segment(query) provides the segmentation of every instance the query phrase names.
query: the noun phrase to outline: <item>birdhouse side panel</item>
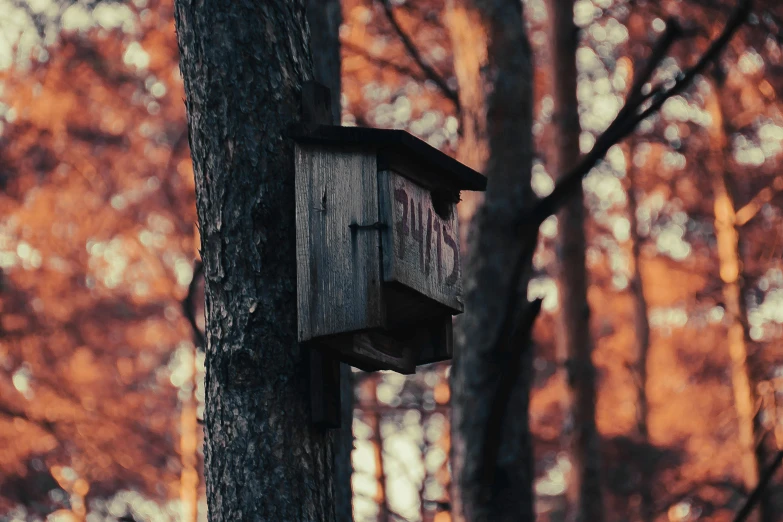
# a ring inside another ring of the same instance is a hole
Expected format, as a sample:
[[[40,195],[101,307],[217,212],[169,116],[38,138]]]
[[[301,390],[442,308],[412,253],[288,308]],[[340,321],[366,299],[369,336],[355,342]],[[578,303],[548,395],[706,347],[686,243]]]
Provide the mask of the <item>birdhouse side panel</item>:
[[[381,214],[388,225],[382,233],[383,273],[384,281],[399,283],[447,307],[456,313],[463,311],[458,222],[455,206],[450,207],[447,212],[435,212],[430,190],[392,171],[379,172]]]
[[[323,336],[383,326],[383,305],[381,293],[379,211],[376,159],[374,153],[296,144],[296,215],[298,322],[299,341],[304,341]]]

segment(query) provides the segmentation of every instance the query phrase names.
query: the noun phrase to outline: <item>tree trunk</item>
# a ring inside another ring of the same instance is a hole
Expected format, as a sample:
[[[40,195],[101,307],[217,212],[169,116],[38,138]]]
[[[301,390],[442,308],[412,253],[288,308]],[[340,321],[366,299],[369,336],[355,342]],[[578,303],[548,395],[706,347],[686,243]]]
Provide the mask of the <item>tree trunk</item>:
[[[481,172],[484,168],[487,158],[486,112],[485,101],[486,83],[481,70],[482,66],[486,65],[487,38],[479,13],[463,0],[448,0],[445,13],[445,24],[448,28],[452,45],[453,65],[458,85],[459,107],[459,142],[457,150],[457,160]],[[468,192],[461,195],[461,202],[458,208],[460,223],[461,244],[465,245],[472,218],[481,200],[481,193]]]
[[[374,373],[366,376],[362,383],[363,390],[361,395],[368,398],[363,408],[367,424],[372,431],[371,442],[373,448],[374,464],[374,476],[376,484],[376,492],[373,500],[378,507],[377,522],[388,522],[390,519],[387,498],[386,476],[383,455],[383,439],[381,433],[381,414],[378,407],[377,394],[377,386],[382,374]]]
[[[519,226],[532,199],[530,184],[533,152],[532,135],[532,57],[519,0],[491,0],[473,3],[463,0],[459,4],[471,13],[471,19],[479,20],[489,38],[486,67],[481,68],[484,78],[475,77],[472,81],[492,82],[487,100],[487,130],[489,149],[487,172],[489,183],[484,204],[477,211],[469,237],[469,250],[465,273],[465,313],[457,322],[456,343],[452,373],[452,464],[454,472],[453,515],[456,521],[480,522],[532,521],[534,472],[528,414],[532,359],[529,338],[517,343],[502,342],[507,303],[526,302],[528,274],[519,287],[509,285],[516,275],[513,269],[522,249],[527,252],[537,237],[537,230],[528,230],[526,238],[521,236]],[[508,376],[509,368],[521,364],[519,371],[512,374],[511,389],[504,406],[508,414],[500,417],[502,424],[495,433],[488,433],[493,407],[500,396],[498,383]],[[526,256],[525,274],[531,273],[530,256]],[[498,443],[493,448],[490,439]]]
[[[731,379],[737,416],[740,448],[739,463],[743,484],[748,493],[758,485],[760,471],[766,466],[765,448],[763,442],[763,429],[756,414],[759,403],[756,377],[753,373],[748,351],[749,332],[744,299],[739,233],[736,224],[736,206],[727,182],[730,157],[727,136],[727,123],[724,118],[721,87],[712,83],[713,94],[707,99],[707,108],[713,121],[709,128],[710,140],[710,151],[707,168],[712,178],[714,202],[714,225],[718,251],[720,276],[723,283],[723,297],[725,308],[725,322],[728,326],[727,339],[731,363]],[[756,515],[748,519],[764,522],[775,520],[774,514],[769,507],[769,497],[764,493]]]
[[[308,22],[310,29],[310,40],[313,62],[313,76],[314,80],[328,87],[331,92],[331,104],[333,116],[333,124],[339,125],[341,121],[341,63],[339,29],[342,22],[342,12],[339,0],[306,0]]]
[[[637,435],[642,445],[649,446],[649,431],[648,427],[649,407],[646,388],[647,384],[647,364],[650,342],[650,328],[648,316],[648,308],[643,288],[643,283],[640,271],[641,247],[641,239],[638,232],[636,184],[636,170],[633,162],[635,147],[634,141],[630,140],[627,161],[627,192],[628,204],[627,208],[630,227],[629,238],[630,255],[629,268],[629,285],[633,298],[633,315],[635,370],[637,393]],[[652,495],[652,462],[641,460],[639,467],[639,492],[640,508],[639,519],[643,522],[652,522],[655,516]]]
[[[176,1],[176,22],[194,168],[206,287],[207,345],[206,349],[205,476],[210,521],[335,521],[333,486],[334,441],[330,433],[314,429],[310,423],[307,367],[308,353],[298,345],[296,335],[296,266],[294,213],[294,144],[283,136],[286,126],[299,118],[301,83],[313,75],[303,0],[229,1],[208,3],[180,0]]]
[[[198,459],[198,434],[199,430],[197,410],[198,402],[196,395],[198,384],[198,372],[196,361],[198,349],[194,346],[190,363],[192,374],[190,379],[191,389],[187,390],[187,397],[181,402],[180,425],[180,446],[181,460],[180,499],[182,503],[182,512],[180,520],[184,522],[198,522],[199,484]]]
[[[338,126],[341,122],[341,62],[339,30],[342,20],[340,0],[307,0],[307,13],[311,38],[310,42],[313,59],[314,80],[330,88],[333,123]],[[349,522],[353,519],[352,510],[352,488],[351,484],[352,470],[351,456],[353,447],[353,435],[352,431],[354,392],[353,387],[353,374],[349,365],[341,363],[340,367],[341,403],[341,427],[337,435],[335,461],[335,507],[337,520]]]
[[[587,300],[588,276],[585,263],[584,203],[581,185],[577,192],[558,214],[559,229],[557,249],[558,261],[559,315],[556,342],[558,359],[564,364],[568,375],[568,394],[565,404],[567,419],[563,433],[571,460],[567,494],[570,506],[570,519],[582,522],[601,522],[604,518],[601,473],[600,438],[595,423],[596,394],[595,369],[592,360],[593,343],[589,325],[590,312]],[[579,142],[580,125],[576,92],[577,86],[576,54],[578,43],[578,32],[573,20],[574,0],[550,0],[551,40],[554,109],[555,145],[551,150],[549,165],[555,179],[559,179],[574,167],[580,156]]]

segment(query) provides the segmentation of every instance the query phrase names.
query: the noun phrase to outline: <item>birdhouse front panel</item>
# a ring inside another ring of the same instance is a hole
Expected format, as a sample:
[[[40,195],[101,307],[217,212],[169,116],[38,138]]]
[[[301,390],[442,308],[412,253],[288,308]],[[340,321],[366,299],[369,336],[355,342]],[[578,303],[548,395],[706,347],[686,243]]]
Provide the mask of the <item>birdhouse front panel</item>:
[[[446,307],[453,313],[463,312],[458,220],[454,203],[435,204],[433,193],[421,185],[392,171],[386,170],[379,172],[379,197],[381,221],[387,225],[382,228],[383,281],[389,283],[398,283]]]
[[[312,338],[384,326],[381,280],[380,237],[378,226],[378,180],[375,153],[352,149],[297,144],[295,153],[296,169],[296,185],[298,328],[300,342]]]

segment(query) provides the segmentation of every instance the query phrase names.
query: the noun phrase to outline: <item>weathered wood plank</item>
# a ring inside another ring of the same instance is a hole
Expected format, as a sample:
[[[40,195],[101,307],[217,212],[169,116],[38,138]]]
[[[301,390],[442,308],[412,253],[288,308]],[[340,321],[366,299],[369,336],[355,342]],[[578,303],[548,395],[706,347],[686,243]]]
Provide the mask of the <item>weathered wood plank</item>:
[[[455,208],[450,205],[448,215],[440,215],[434,208],[430,191],[392,171],[380,171],[379,175],[380,195],[379,201],[382,219],[387,225],[382,232],[383,258],[383,281],[400,283],[444,305],[457,314],[463,310],[458,224]]]
[[[344,127],[340,126],[300,124],[289,127],[288,135],[295,138],[299,143],[319,144],[332,147],[350,146],[368,150],[377,150],[379,162],[386,166],[381,170],[395,170],[406,167],[419,176],[422,182],[435,188],[444,189],[485,191],[487,184],[486,178],[479,173],[406,131],[394,129],[381,129],[361,127]]]
[[[383,326],[383,305],[381,292],[380,255],[380,235],[378,227],[367,227],[378,222],[379,213],[376,159],[373,153],[297,144],[296,151],[297,288],[298,300],[298,337],[301,342],[317,337]]]

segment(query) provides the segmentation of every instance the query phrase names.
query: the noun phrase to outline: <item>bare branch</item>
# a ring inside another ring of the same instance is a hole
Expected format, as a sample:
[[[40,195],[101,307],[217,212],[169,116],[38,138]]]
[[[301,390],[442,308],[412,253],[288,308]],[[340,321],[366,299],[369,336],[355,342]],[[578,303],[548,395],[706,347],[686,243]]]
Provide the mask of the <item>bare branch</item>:
[[[770,185],[761,190],[745,205],[736,212],[735,225],[740,227],[746,225],[752,219],[753,219],[765,204],[769,203],[778,192],[783,191],[783,176],[777,176]]]
[[[420,52],[407,33],[403,30],[395,16],[389,0],[379,0],[383,8],[387,18],[403,44],[410,56],[418,66],[425,74],[429,80],[433,81],[448,99],[459,109],[459,98],[457,92],[449,86],[445,79],[422,57]]]
[[[728,491],[736,495],[740,495],[744,496],[748,493],[741,485],[729,480],[708,480],[691,486],[685,491],[678,493],[672,493],[662,500],[656,503],[655,513],[659,514],[663,514],[667,512],[671,506],[690,498],[700,497],[698,492],[703,489],[709,488]]]
[[[603,158],[610,148],[632,133],[641,121],[656,113],[668,99],[683,92],[706,67],[717,59],[720,53],[726,46],[736,31],[746,20],[751,10],[752,0],[742,0],[727,23],[722,33],[710,46],[695,65],[679,78],[670,89],[661,89],[648,108],[637,114],[644,102],[644,97],[637,96],[638,100],[628,99],[616,118],[596,141],[592,149],[584,156],[582,161],[558,183],[552,193],[538,202],[532,213],[533,219],[539,224],[558,211],[578,188],[584,176]],[[658,54],[653,54],[639,79],[635,83],[633,93],[637,85],[644,85],[647,80],[643,74],[651,74],[664,58],[659,52],[668,50],[671,45],[671,39],[677,36],[679,32],[667,30],[655,48]]]
[[[368,50],[350,42],[342,42],[341,46],[353,53],[380,67],[388,67],[393,69],[400,73],[422,82],[426,81],[428,79],[424,74],[405,65],[399,64],[387,59],[375,55],[368,51]]]
[[[624,120],[639,104],[643,102],[642,91],[645,84],[647,84],[675,41],[681,36],[682,30],[678,22],[674,19],[670,19],[667,24],[666,29],[660,40],[656,44],[652,50],[650,58],[637,76],[626,98],[626,103],[614,121]]]
[[[761,499],[765,491],[778,469],[783,463],[783,450],[779,450],[776,454],[772,462],[764,471],[760,479],[758,484],[747,498],[745,503],[737,513],[732,522],[743,522],[747,519]]]
[[[12,418],[19,418],[29,423],[33,424],[46,431],[52,435],[57,436],[57,434],[54,428],[55,422],[44,420],[33,419],[25,412],[21,410],[13,408],[3,404],[0,404],[0,415],[6,416]]]
[[[751,11],[752,5],[752,0],[742,0],[728,21],[721,34],[710,46],[697,63],[678,79],[672,88],[664,92],[644,111],[637,117],[635,122],[628,132],[632,132],[639,123],[659,110],[668,99],[683,92],[706,67],[716,61],[735,33],[746,21]]]

